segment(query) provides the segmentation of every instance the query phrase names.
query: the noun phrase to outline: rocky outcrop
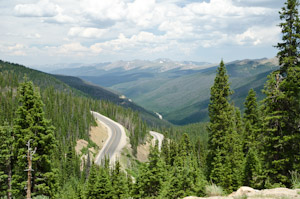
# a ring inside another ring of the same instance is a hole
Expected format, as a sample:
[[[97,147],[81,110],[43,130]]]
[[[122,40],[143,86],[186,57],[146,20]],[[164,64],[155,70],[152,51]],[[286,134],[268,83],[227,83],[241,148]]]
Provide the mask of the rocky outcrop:
[[[243,198],[252,199],[300,199],[300,189],[295,189],[279,188],[260,190],[256,190],[252,188],[248,187],[241,187],[235,192],[234,192],[227,196],[223,196],[205,197],[195,197],[193,196],[185,197],[185,199],[245,199]]]

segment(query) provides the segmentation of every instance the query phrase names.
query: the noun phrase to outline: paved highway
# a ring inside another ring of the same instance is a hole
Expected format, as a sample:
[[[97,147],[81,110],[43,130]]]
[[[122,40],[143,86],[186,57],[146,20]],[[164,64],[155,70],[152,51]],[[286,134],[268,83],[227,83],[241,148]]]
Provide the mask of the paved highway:
[[[159,152],[161,150],[162,142],[164,138],[164,135],[157,132],[151,131],[150,132],[150,136],[151,134],[154,138],[154,142],[156,142],[156,140],[158,140],[158,144]]]
[[[110,158],[110,164],[114,164],[114,163],[120,156],[122,148],[126,145],[126,134],[123,126],[107,117],[93,111],[91,111],[94,117],[101,122],[107,127],[108,133],[108,138],[105,143],[103,147],[98,154],[95,160],[96,164],[100,165],[102,160],[104,160],[105,155],[106,156]],[[165,137],[161,134],[153,131],[150,131],[150,133],[153,137],[155,143],[157,139],[158,140],[158,144],[159,150],[161,150],[162,142],[164,138]]]
[[[120,156],[122,148],[126,145],[126,134],[123,126],[107,117],[104,116],[96,112],[91,111],[94,117],[106,125],[108,132],[108,138],[105,143],[103,147],[97,156],[95,160],[95,163],[99,165],[101,164],[101,160],[104,160],[105,155],[106,156],[110,158],[110,164],[113,164]]]

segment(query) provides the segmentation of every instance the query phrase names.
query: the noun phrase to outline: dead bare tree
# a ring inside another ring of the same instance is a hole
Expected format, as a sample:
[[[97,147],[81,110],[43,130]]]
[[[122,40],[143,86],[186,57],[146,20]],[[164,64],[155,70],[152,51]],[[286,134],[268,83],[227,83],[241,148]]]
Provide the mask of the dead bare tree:
[[[32,171],[35,171],[32,168],[32,158],[35,153],[37,148],[35,147],[34,151],[33,152],[30,146],[30,141],[32,140],[29,140],[26,145],[28,148],[27,153],[28,169],[24,170],[26,171],[28,176],[27,183],[27,194],[26,199],[31,199],[31,190],[32,184],[31,186]]]

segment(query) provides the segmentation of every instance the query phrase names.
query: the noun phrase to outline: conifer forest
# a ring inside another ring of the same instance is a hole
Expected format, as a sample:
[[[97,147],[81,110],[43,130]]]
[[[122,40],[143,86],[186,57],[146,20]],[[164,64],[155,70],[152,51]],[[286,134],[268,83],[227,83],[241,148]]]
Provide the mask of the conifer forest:
[[[207,196],[207,186],[219,186],[227,195],[244,185],[257,189],[265,189],[277,187],[300,188],[300,37],[299,0],[287,0],[279,12],[282,41],[274,45],[278,52],[280,69],[269,74],[263,90],[264,100],[257,100],[256,92],[251,88],[244,102],[244,108],[242,112],[231,100],[231,95],[235,92],[230,87],[230,79],[223,60],[220,62],[213,85],[210,90],[209,119],[208,123],[196,123],[184,126],[180,126],[149,123],[142,119],[138,111],[123,107],[107,100],[95,99],[88,94],[69,86],[53,76],[16,64],[0,60],[0,199],[11,199],[33,198],[40,199],[54,198],[61,199],[83,199],[172,198],[176,199],[188,196]],[[136,162],[127,168],[123,168],[118,160],[111,166],[107,158],[100,166],[88,161],[83,164],[81,159],[75,150],[76,140],[81,139],[87,140],[90,145],[95,145],[89,136],[89,129],[97,124],[90,111],[96,111],[122,124],[127,131],[134,157],[136,156],[138,145],[145,143],[149,130],[155,130],[165,135],[160,151],[157,142],[150,150],[147,162]]]

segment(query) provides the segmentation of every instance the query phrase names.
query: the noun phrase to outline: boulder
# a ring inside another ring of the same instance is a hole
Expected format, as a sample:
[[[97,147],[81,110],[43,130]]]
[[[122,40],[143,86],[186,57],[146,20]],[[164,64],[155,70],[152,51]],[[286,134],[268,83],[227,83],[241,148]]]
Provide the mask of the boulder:
[[[248,195],[246,196],[257,194],[259,191],[252,188],[251,187],[243,186],[244,187],[240,187],[237,191],[230,194],[229,197],[237,196]]]

